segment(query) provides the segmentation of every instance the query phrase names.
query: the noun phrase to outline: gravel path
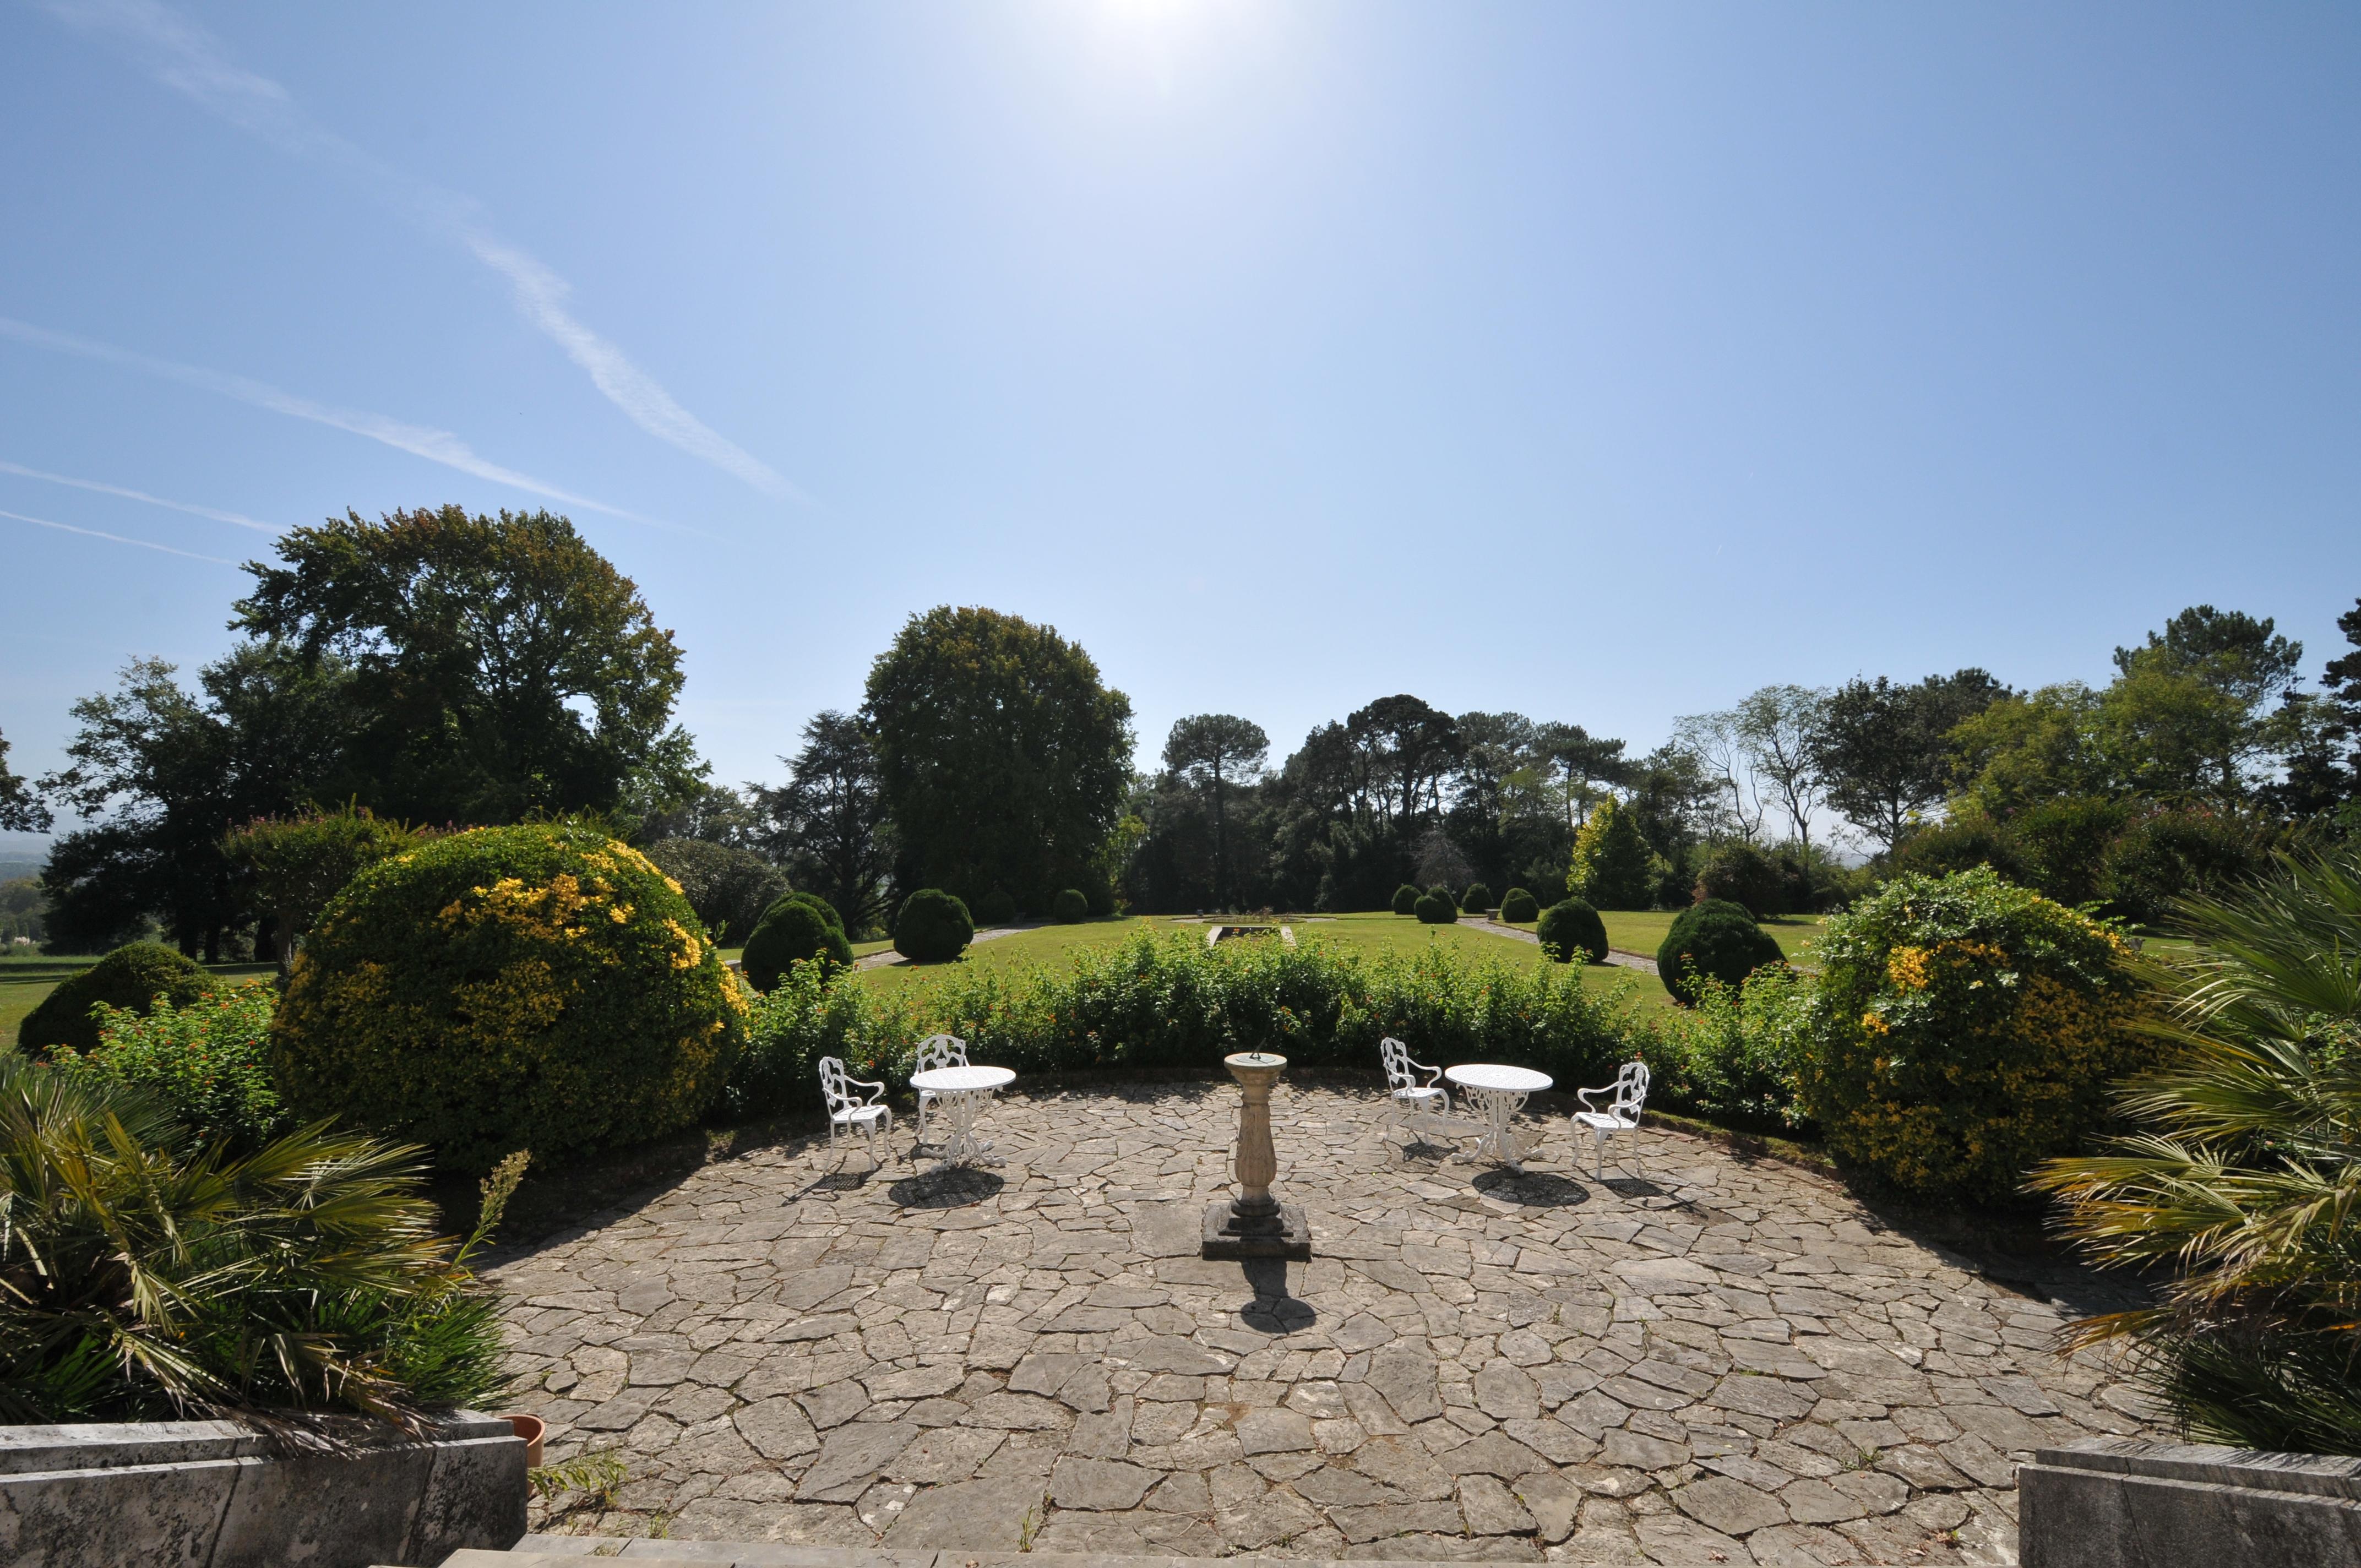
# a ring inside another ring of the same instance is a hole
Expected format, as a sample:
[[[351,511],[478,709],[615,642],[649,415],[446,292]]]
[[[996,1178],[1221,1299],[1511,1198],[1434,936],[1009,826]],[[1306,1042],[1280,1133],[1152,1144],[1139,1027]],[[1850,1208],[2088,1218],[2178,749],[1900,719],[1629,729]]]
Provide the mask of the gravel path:
[[[911,960],[889,948],[857,959],[853,966],[856,970],[908,964]],[[1042,922],[1033,922],[977,929],[971,939],[971,946],[990,941],[1038,927]]]
[[[1538,943],[1537,933],[1530,928],[1499,923],[1488,917],[1462,916],[1460,923],[1481,930],[1530,943]],[[1658,973],[1657,964],[1652,957],[1611,948],[1605,961],[1608,965],[1630,968],[1652,975]]]
[[[1672,1133],[1642,1135],[1646,1179],[1593,1179],[1562,1118],[1527,1120],[1548,1138],[1521,1178],[1423,1149],[1407,1152],[1376,1094],[1282,1084],[1274,1111],[1284,1196],[1308,1210],[1316,1255],[1310,1265],[1211,1263],[1197,1256],[1201,1212],[1223,1187],[1236,1096],[1225,1083],[1006,1097],[984,1119],[1006,1166],[943,1179],[922,1174],[900,1126],[884,1169],[808,1139],[730,1158],[499,1266],[525,1405],[551,1421],[551,1458],[611,1449],[630,1466],[616,1509],[534,1516],[543,1530],[933,1550],[1700,1563],[1959,1563],[2015,1561],[2015,1465],[2034,1449],[2095,1433],[2143,1433],[2143,1403],[2105,1360],[2053,1354],[2060,1305],[2001,1285],[1882,1223],[1829,1180]],[[2121,1304],[2078,1276],[2047,1287],[2088,1307]]]

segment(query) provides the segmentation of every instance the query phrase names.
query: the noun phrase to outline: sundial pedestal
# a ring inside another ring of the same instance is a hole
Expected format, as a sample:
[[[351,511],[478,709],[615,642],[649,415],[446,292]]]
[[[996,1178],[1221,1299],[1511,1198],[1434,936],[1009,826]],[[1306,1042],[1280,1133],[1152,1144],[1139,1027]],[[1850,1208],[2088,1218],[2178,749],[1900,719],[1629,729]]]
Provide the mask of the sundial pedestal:
[[[1249,1052],[1225,1057],[1224,1066],[1242,1087],[1242,1103],[1233,1168],[1240,1190],[1235,1199],[1214,1201],[1204,1213],[1202,1255],[1206,1259],[1276,1258],[1308,1261],[1312,1254],[1308,1225],[1301,1207],[1280,1203],[1269,1190],[1278,1172],[1269,1119],[1269,1097],[1287,1059],[1271,1053]]]

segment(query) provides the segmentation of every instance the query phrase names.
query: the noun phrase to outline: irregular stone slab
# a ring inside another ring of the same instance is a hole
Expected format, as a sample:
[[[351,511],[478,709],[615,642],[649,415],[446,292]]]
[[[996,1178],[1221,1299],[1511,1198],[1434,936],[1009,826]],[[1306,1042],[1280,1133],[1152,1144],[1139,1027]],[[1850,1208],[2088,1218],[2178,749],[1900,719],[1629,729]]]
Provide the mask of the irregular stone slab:
[[[870,1422],[847,1425],[829,1432],[799,1483],[795,1496],[800,1501],[852,1503],[919,1434],[918,1430],[897,1423]]]
[[[1557,1472],[1543,1470],[1521,1477],[1513,1484],[1512,1490],[1535,1521],[1535,1530],[1543,1541],[1553,1544],[1565,1541],[1573,1530],[1585,1493],[1580,1487]]]
[[[885,1469],[886,1479],[936,1487],[967,1479],[1006,1441],[1006,1433],[999,1431],[950,1427],[927,1431],[901,1452]]]
[[[776,1397],[739,1409],[732,1417],[732,1423],[750,1446],[768,1460],[780,1461],[818,1451],[821,1445],[818,1433],[796,1401],[787,1397]]]
[[[1250,1409],[1239,1418],[1236,1428],[1241,1446],[1246,1455],[1306,1451],[1314,1447],[1310,1420],[1299,1411],[1277,1408]]]
[[[1456,1533],[1463,1525],[1456,1503],[1439,1501],[1336,1508],[1330,1511],[1330,1519],[1350,1542],[1362,1543],[1414,1531]]]
[[[1788,1520],[1785,1509],[1774,1497],[1726,1476],[1709,1475],[1672,1491],[1671,1500],[1681,1511],[1710,1530],[1732,1537]]]
[[[1477,1408],[1496,1420],[1535,1419],[1541,1414],[1540,1393],[1532,1376],[1514,1364],[1503,1359],[1488,1363],[1474,1379],[1473,1388]]]
[[[1444,1413],[1438,1388],[1436,1362],[1424,1347],[1398,1342],[1382,1346],[1372,1354],[1367,1383],[1381,1394],[1400,1420],[1412,1424]]]
[[[1023,1542],[1027,1519],[1039,1517],[1040,1491],[997,1481],[976,1480],[925,1489],[903,1508],[887,1536],[886,1545],[901,1551],[932,1550],[1016,1552]]]
[[[1438,1456],[1437,1463],[1447,1473],[1459,1475],[1482,1473],[1504,1479],[1519,1476],[1543,1467],[1546,1462],[1538,1453],[1508,1437],[1504,1432],[1495,1431],[1485,1433]]]
[[[1530,1533],[1536,1529],[1535,1519],[1499,1479],[1487,1474],[1463,1475],[1458,1485],[1458,1498],[1467,1531],[1479,1537]]]
[[[1162,1475],[1132,1464],[1089,1458],[1066,1457],[1059,1460],[1049,1477],[1049,1497],[1059,1508],[1118,1512],[1137,1507]]]

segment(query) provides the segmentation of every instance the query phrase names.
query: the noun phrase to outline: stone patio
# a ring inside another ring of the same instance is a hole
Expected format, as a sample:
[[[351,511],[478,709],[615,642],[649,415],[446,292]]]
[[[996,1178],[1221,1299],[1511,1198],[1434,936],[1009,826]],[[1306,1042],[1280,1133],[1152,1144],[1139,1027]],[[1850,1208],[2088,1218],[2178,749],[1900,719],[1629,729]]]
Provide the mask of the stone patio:
[[[1408,1151],[1375,1091],[1282,1084],[1274,1108],[1284,1196],[1309,1211],[1316,1253],[1311,1264],[1211,1264],[1197,1257],[1202,1207],[1222,1191],[1237,1091],[1228,1084],[1139,1085],[1004,1099],[985,1118],[1005,1167],[935,1178],[898,1125],[884,1169],[818,1139],[752,1150],[500,1264],[528,1408],[551,1422],[551,1457],[612,1448],[630,1466],[616,1511],[580,1508],[536,1527],[598,1534],[1005,1552],[1701,1563],[1919,1563],[2015,1562],[2014,1462],[2034,1448],[2095,1433],[2144,1433],[2141,1399],[2096,1356],[2059,1359],[2049,1348],[2063,1312],[1883,1225],[1833,1181],[1673,1133],[1626,1140],[1647,1173],[1594,1181],[1562,1118],[1526,1117],[1549,1137],[1521,1179],[1432,1150]]]

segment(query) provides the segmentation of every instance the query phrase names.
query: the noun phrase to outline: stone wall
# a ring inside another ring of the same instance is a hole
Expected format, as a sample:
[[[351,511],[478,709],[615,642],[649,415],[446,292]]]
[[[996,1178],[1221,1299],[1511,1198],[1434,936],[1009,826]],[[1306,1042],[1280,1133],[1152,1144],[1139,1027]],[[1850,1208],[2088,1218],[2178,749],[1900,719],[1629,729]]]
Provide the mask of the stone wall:
[[[2361,1458],[2273,1453],[2125,1439],[2096,1439],[2037,1452],[2034,1462],[2018,1470],[2022,1568],[2337,1568],[2361,1564]]]
[[[435,1564],[461,1547],[506,1548],[523,1534],[526,1508],[525,1448],[507,1420],[462,1411],[438,1425],[429,1442],[399,1441],[380,1427],[353,1426],[350,1453],[288,1453],[247,1427],[222,1421],[0,1427],[0,1561],[21,1568],[113,1568],[132,1563],[163,1568],[243,1568],[301,1563],[311,1568],[364,1568],[374,1563]]]

